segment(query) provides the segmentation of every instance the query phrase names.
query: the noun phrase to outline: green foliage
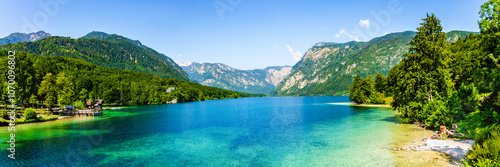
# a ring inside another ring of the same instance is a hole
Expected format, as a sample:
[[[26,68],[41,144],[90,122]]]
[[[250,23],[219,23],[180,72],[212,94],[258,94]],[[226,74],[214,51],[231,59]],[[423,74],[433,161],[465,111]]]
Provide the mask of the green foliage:
[[[256,95],[224,90],[222,89],[200,85],[196,83],[161,77],[133,71],[128,71],[106,68],[95,65],[82,60],[62,57],[42,57],[22,52],[16,52],[16,56],[27,57],[34,61],[30,64],[35,70],[34,76],[38,77],[32,85],[41,85],[34,87],[35,91],[44,98],[44,103],[51,107],[55,106],[58,101],[62,106],[71,105],[76,101],[83,97],[88,97],[98,99],[104,99],[106,104],[122,104],[126,105],[139,104],[162,104],[175,99],[179,102],[187,102],[201,100],[199,97],[201,91],[204,97],[203,100],[220,99],[224,99],[232,97],[256,97],[265,95]],[[6,64],[7,58],[4,52],[0,52],[0,63]],[[176,87],[175,91],[166,94],[166,89],[170,87]],[[6,68],[0,67],[0,75],[6,75]],[[6,82],[6,77],[0,77],[0,83]],[[24,59],[20,59],[17,61],[24,61]],[[23,82],[22,79],[17,82]]]
[[[189,80],[187,74],[170,58],[148,47],[144,46],[137,41],[133,41],[122,36],[111,34],[101,38],[91,34],[99,32],[92,32],[86,37],[75,39],[54,36],[33,42],[13,43],[2,46],[3,49],[22,51],[42,56],[51,57],[66,57],[80,59],[104,67],[124,70],[128,70],[146,73],[168,78],[173,78],[186,81]],[[31,69],[23,69],[18,72],[29,73]]]
[[[396,89],[394,89],[394,100],[392,105],[400,112],[404,118],[409,118],[410,122],[416,121],[420,116],[416,113],[427,113],[420,107],[409,107],[410,103],[420,103],[412,106],[427,106],[428,109],[442,109],[440,103],[433,103],[433,101],[445,98],[451,93],[452,82],[447,64],[446,50],[448,46],[446,41],[446,37],[442,30],[439,20],[432,14],[427,16],[417,29],[417,34],[408,45],[410,45],[409,52],[403,56],[406,58],[402,60],[397,74],[398,78]],[[445,115],[435,114],[432,122],[442,122],[436,120],[440,115],[444,118]],[[429,105],[425,104],[432,103]]]
[[[75,101],[73,104],[76,108],[77,109],[84,109],[85,107],[85,103],[81,100],[77,100],[79,101]]]
[[[362,89],[363,80],[360,76],[356,76],[353,82],[349,88],[350,92],[349,100],[353,101],[357,103],[362,103],[365,101],[366,97],[365,93]]]
[[[474,148],[467,157],[467,159],[472,166],[500,166],[500,126],[492,126],[485,129],[476,139],[476,143],[474,146]]]
[[[52,73],[48,73],[43,77],[43,81],[40,84],[40,89],[39,87],[38,94],[41,95],[45,95],[44,98],[45,98],[45,102],[49,108],[53,107],[56,104],[57,94],[56,78]]]
[[[480,98],[479,93],[474,84],[467,86],[463,84],[462,84],[459,89],[460,90],[454,91],[453,91],[450,97],[448,97],[447,101],[448,105],[447,105],[450,110],[450,114],[452,114],[455,121],[456,122],[465,119],[466,114],[469,114],[477,111],[480,104]]]
[[[57,76],[56,83],[58,92],[57,93],[57,97],[59,105],[61,105],[61,107],[65,107],[65,106],[73,104],[73,103],[75,96],[75,88],[73,82],[70,78],[67,77],[65,73],[59,73]]]
[[[423,123],[431,126],[437,129],[438,129],[440,125],[444,125],[450,127],[453,123],[453,117],[449,110],[446,106],[446,103],[442,101],[438,100],[435,100],[428,103],[426,103],[422,106],[422,110],[415,110],[416,112],[415,117],[419,120],[423,120]]]
[[[363,79],[359,76],[356,76],[351,86],[349,87],[350,93],[349,99],[358,103],[380,104],[384,104],[385,102],[384,98],[385,98],[384,94],[379,92],[375,90],[375,82],[373,81],[373,77],[370,75]]]
[[[37,118],[37,114],[35,110],[31,108],[27,108],[26,110],[25,108],[24,115],[24,119],[27,120],[35,119]]]
[[[375,91],[382,93],[387,96],[388,96],[388,85],[386,77],[382,74],[381,73],[377,73],[375,79]]]
[[[370,102],[374,104],[384,104],[386,103],[384,94],[376,91],[374,91],[370,96]]]
[[[10,115],[6,113],[9,111],[5,110],[1,110],[0,113],[1,114],[0,117],[4,119],[5,120],[9,120],[10,119]]]

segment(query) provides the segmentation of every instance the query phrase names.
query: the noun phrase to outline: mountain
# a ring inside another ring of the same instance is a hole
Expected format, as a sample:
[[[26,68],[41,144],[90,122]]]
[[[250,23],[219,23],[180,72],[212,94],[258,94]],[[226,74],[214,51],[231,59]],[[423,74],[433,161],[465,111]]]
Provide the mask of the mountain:
[[[191,63],[190,65],[181,67],[189,74],[190,78],[195,81],[204,85],[242,92],[260,94],[267,94],[274,90],[277,84],[281,82],[291,71],[291,66],[278,66],[268,67],[264,69],[246,70],[238,70],[224,64],[218,63],[205,63],[201,64],[197,63]]]
[[[129,71],[107,68],[93,64],[83,60],[65,57],[44,57],[31,54],[21,51],[17,51],[15,56],[16,66],[15,70],[16,74],[16,83],[21,89],[16,94],[16,100],[27,105],[29,98],[38,97],[43,97],[45,104],[51,104],[69,105],[74,104],[73,102],[90,98],[104,99],[105,103],[110,104],[125,104],[129,105],[142,104],[162,104],[174,101],[181,102],[199,101],[217,99],[263,96],[225,90],[218,88],[205,86],[192,82],[162,77],[134,71]],[[6,66],[0,66],[0,83],[6,83],[9,68]],[[9,50],[0,49],[0,63],[7,63],[9,60],[7,56]],[[0,94],[4,94],[7,89],[7,84],[0,84]],[[39,95],[40,90],[45,93]],[[65,98],[62,102],[60,98]],[[58,86],[55,88],[56,81]]]
[[[406,32],[393,33],[373,39],[367,42],[351,42],[343,43],[321,42],[316,44],[308,50],[298,63],[292,68],[292,73],[279,84],[275,90],[270,93],[274,96],[315,96],[344,95],[348,94],[348,87],[351,83],[354,77],[358,75],[364,78],[369,75],[375,76],[376,73],[381,73],[387,75],[391,67],[399,63],[402,59],[402,55],[408,51],[408,44],[416,33],[412,31],[404,31]],[[447,34],[449,42],[456,41],[459,37],[463,38],[471,32],[461,31],[452,31]]]
[[[30,53],[37,55],[51,57],[67,57],[81,59],[103,67],[110,68],[142,72],[162,77],[171,78],[187,81],[189,77],[172,59],[146,46],[142,45],[139,41],[129,39],[125,37],[113,34],[108,34],[101,32],[92,32],[79,39],[73,39],[66,37],[61,37],[55,36],[49,37],[33,42],[13,43],[2,46],[3,49],[13,49]]]
[[[0,45],[3,45],[11,43],[24,42],[30,41],[31,42],[41,39],[51,36],[52,35],[43,31],[39,31],[35,33],[25,34],[27,33],[12,33],[9,35],[3,38],[0,38]]]

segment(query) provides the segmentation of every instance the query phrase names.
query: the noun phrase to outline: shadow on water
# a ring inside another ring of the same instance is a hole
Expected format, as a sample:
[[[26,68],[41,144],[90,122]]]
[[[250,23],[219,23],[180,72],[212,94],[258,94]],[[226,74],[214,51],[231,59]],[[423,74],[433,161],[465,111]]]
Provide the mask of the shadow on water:
[[[402,124],[402,122],[399,117],[399,116],[396,115],[394,116],[387,117],[383,119],[379,119],[382,121],[389,122],[397,124]]]

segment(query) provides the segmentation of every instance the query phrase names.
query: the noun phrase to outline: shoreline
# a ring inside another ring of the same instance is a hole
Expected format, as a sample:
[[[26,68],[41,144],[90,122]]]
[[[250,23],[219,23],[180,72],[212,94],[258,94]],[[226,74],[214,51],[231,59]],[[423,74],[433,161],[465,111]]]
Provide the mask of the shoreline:
[[[394,157],[396,167],[397,166],[463,166],[463,162],[461,160],[466,158],[466,156],[473,146],[474,142],[472,139],[456,140],[452,138],[443,140],[433,139],[429,138],[434,134],[434,131],[422,128],[413,124],[407,124],[398,121],[399,127],[393,130],[394,136],[391,141],[390,148]],[[355,107],[386,108],[393,108],[389,105],[358,104],[349,102],[344,102],[342,103],[328,103],[334,105],[347,105]],[[423,138],[428,138],[430,139],[424,141]]]
[[[349,102],[340,102],[338,103],[329,103],[327,104],[338,105],[348,105],[358,107],[367,107],[384,108],[393,108],[389,105],[385,104],[381,105],[383,104],[378,105],[380,104],[359,104],[352,102],[353,103]]]
[[[468,151],[472,149],[474,142],[473,140],[467,139],[462,140],[448,139],[443,140],[433,139],[424,140],[423,138],[430,136],[435,133],[431,130],[425,130],[421,127],[410,124],[401,124],[400,128],[396,128],[394,131],[394,138],[390,145],[392,153],[394,157],[396,166],[461,166],[464,164],[461,160],[466,158]]]

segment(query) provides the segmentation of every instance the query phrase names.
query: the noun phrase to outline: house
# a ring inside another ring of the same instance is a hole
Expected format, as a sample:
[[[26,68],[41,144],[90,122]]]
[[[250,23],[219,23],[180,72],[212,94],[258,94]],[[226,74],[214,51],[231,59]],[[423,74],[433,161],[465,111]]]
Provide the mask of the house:
[[[102,104],[103,106],[104,100],[102,99],[88,99],[86,102],[86,104],[87,108],[92,109],[102,109]]]
[[[75,106],[66,106],[65,109],[66,111],[70,111],[75,110]]]
[[[175,90],[175,87],[169,87],[168,89],[167,87],[166,93],[169,93]]]

